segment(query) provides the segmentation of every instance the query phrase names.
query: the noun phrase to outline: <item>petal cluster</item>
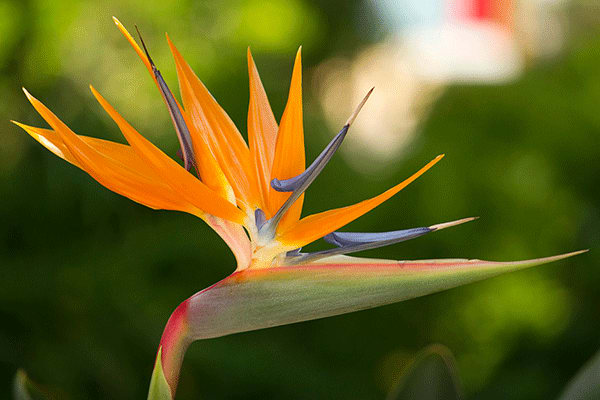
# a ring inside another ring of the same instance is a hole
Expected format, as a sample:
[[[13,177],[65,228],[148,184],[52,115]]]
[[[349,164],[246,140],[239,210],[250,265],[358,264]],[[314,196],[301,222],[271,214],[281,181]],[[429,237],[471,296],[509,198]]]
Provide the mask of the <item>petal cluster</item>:
[[[151,208],[181,211],[192,214],[206,221],[229,245],[237,259],[237,269],[274,267],[307,259],[292,251],[332,233],[392,197],[439,161],[444,155],[439,155],[406,180],[377,196],[353,205],[301,217],[305,192],[340,146],[357,114],[373,90],[368,93],[339,133],[307,169],[305,161],[302,92],[301,48],[296,54],[287,103],[279,124],[275,118],[250,51],[248,57],[250,96],[248,115],[248,145],[231,119],[196,75],[167,35],[167,40],[175,61],[182,103],[175,98],[151,57],[140,34],[142,48],[120,22],[114,17],[115,23],[145,65],[163,98],[179,140],[182,164],[167,155],[143,136],[117,112],[101,94],[90,86],[92,93],[125,137],[127,145],[76,134],[44,105],[25,90],[28,99],[52,129],[44,129],[16,123],[53,153],[82,169],[107,188]],[[338,249],[331,254],[346,253]]]

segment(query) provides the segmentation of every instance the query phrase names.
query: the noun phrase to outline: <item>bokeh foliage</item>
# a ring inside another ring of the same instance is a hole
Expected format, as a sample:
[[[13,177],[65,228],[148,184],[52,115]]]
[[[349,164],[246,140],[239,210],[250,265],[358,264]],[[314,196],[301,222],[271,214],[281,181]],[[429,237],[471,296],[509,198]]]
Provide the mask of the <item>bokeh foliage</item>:
[[[0,1],[0,83],[2,144],[0,148],[0,393],[10,393],[11,379],[19,366],[37,381],[60,389],[69,398],[144,398],[158,341],[169,314],[179,302],[231,272],[234,260],[223,243],[201,221],[185,214],[151,211],[105,190],[80,171],[53,156],[7,120],[12,119],[35,125],[43,124],[19,90],[24,85],[78,132],[115,140],[123,140],[89,95],[87,84],[91,82],[146,136],[174,155],[177,143],[161,100],[145,70],[109,19],[116,14],[128,27],[138,23],[166,80],[176,87],[175,71],[162,32],[167,31],[193,67],[244,132],[248,97],[245,50],[250,44],[277,117],[283,111],[295,49],[304,44],[306,142],[308,158],[314,157],[334,132],[326,132],[311,83],[311,68],[333,55],[351,56],[386,33],[369,2],[282,0],[272,1],[175,2],[42,0]],[[533,63],[518,81],[502,86],[456,86],[448,89],[421,127],[406,156],[391,165],[377,178],[355,173],[338,156],[309,190],[305,213],[347,204],[379,192],[402,179],[438,153],[447,153],[442,163],[394,199],[351,225],[355,230],[386,230],[425,225],[472,215],[482,216],[478,222],[389,248],[372,251],[365,255],[397,259],[463,257],[505,260],[543,256],[589,247],[593,251],[572,260],[371,311],[194,343],[186,357],[178,395],[184,400],[201,394],[206,398],[383,398],[397,377],[398,366],[407,362],[420,348],[437,341],[454,351],[468,398],[552,398],[600,345],[600,267],[600,112],[600,34],[597,6],[576,3],[565,16],[572,22],[565,51],[558,57]]]

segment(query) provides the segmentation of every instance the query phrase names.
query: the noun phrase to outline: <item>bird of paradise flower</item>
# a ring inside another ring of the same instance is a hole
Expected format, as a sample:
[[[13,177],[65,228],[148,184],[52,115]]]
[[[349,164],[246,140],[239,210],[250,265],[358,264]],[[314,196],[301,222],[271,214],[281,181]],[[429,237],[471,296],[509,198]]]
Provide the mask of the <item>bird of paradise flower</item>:
[[[144,63],[165,101],[179,140],[183,166],[166,155],[140,134],[91,86],[92,93],[128,140],[126,145],[76,134],[46,107],[24,89],[26,96],[52,129],[43,129],[14,122],[50,151],[86,172],[106,188],[151,208],[183,211],[201,218],[225,241],[234,254],[237,264],[235,271],[223,280],[193,295],[178,306],[168,320],[160,342],[150,386],[149,399],[174,398],[185,350],[193,341],[346,313],[410,299],[509,272],[573,256],[583,251],[524,261],[500,262],[460,259],[405,261],[356,258],[346,254],[397,243],[473,220],[469,218],[425,227],[378,233],[337,232],[341,228],[389,199],[435,165],[444,156],[440,154],[407,179],[377,196],[352,205],[301,218],[304,193],[326,165],[341,144],[358,113],[373,90],[369,91],[340,131],[313,162],[305,169],[301,71],[301,50],[296,55],[287,104],[278,125],[275,119],[250,51],[248,57],[250,96],[248,116],[248,145],[232,121],[204,86],[167,36],[176,65],[183,106],[176,100],[151,58],[142,39],[143,50],[119,21],[113,17],[114,22]],[[302,252],[301,248],[321,238],[333,245],[331,249],[309,253]]]

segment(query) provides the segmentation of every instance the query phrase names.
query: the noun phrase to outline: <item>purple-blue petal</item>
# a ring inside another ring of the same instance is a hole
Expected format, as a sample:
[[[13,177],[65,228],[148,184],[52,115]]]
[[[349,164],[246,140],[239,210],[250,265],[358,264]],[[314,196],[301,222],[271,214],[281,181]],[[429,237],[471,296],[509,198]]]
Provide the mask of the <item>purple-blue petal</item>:
[[[281,180],[276,178],[271,181],[271,185],[276,191],[283,192],[291,192],[300,191],[300,193],[304,192],[325,167],[342,143],[347,133],[349,126],[345,125],[342,129],[330,142],[326,147],[306,170],[300,174],[292,178]]]
[[[407,240],[421,236],[432,231],[432,229],[427,227],[420,227],[411,229],[382,232],[365,233],[359,232],[334,232],[327,235],[323,238],[326,241],[337,246],[348,246],[366,243],[381,242],[383,241],[396,240],[400,241]]]
[[[157,81],[162,96],[166,104],[180,143],[180,153],[184,163],[184,167],[189,171],[195,166],[195,158],[191,136],[180,109],[173,95],[160,72],[155,65],[148,51],[141,35],[136,26],[143,48],[150,63],[155,77]]]

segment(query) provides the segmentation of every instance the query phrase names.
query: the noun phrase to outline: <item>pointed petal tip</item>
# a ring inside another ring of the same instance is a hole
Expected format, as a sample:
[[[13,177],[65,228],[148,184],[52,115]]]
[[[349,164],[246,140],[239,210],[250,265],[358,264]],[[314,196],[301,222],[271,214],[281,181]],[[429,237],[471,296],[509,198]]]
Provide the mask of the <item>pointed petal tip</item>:
[[[172,52],[178,52],[178,51],[172,41],[170,37],[167,33],[165,33],[166,39],[169,46]]]
[[[302,46],[300,46],[297,51],[294,62],[293,73],[293,74],[297,72],[300,73],[302,57]],[[298,68],[298,71],[295,70]]]
[[[11,123],[23,129],[25,129],[26,125],[14,120],[10,120]]]
[[[350,126],[351,126],[366,102],[370,96],[374,89],[374,87],[372,87],[367,93],[364,97],[351,115],[346,122],[345,125]]]
[[[29,92],[23,87],[22,89],[28,100],[34,107],[38,103],[42,103]]]
[[[120,26],[118,25],[122,25],[118,19],[114,16],[112,16],[112,19],[115,24],[115,25]]]
[[[98,91],[90,84],[89,86],[89,90],[90,89],[92,93],[96,98],[97,100],[100,96],[102,99],[102,97]]]
[[[473,221],[479,219],[478,215],[477,217],[469,217],[457,220],[444,223],[436,224],[428,227],[429,229],[434,230],[439,230],[459,225],[465,223]]]
[[[301,55],[302,46],[300,46],[297,51],[294,62],[293,71],[292,73],[293,75],[298,74],[300,75],[301,74],[302,54]]]
[[[141,33],[136,23],[134,26],[142,45],[144,51],[148,60],[150,63],[153,68],[155,66],[151,57],[144,41]]]
[[[557,256],[558,257],[562,258],[566,258],[578,255],[589,252],[589,249],[583,249],[581,250],[576,251],[568,253],[567,253]]]
[[[22,90],[28,99],[31,101],[31,99],[35,99],[34,98],[28,91],[25,87],[22,87]]]
[[[172,51],[173,52],[177,52],[179,55],[179,52],[177,48],[176,47],[168,34],[166,34],[166,38],[169,45]]]
[[[11,123],[27,131],[32,127],[30,126],[19,122],[14,120],[10,120]]]
[[[250,46],[248,46],[247,49],[247,61],[249,73],[251,78],[252,78],[252,74],[251,72],[256,69],[255,63],[251,52]]]
[[[580,250],[562,254],[546,257],[544,257],[536,259],[524,261],[522,262],[535,261],[545,263],[547,263],[561,260],[575,256],[585,253],[589,251],[589,249],[582,249],[584,250]]]

